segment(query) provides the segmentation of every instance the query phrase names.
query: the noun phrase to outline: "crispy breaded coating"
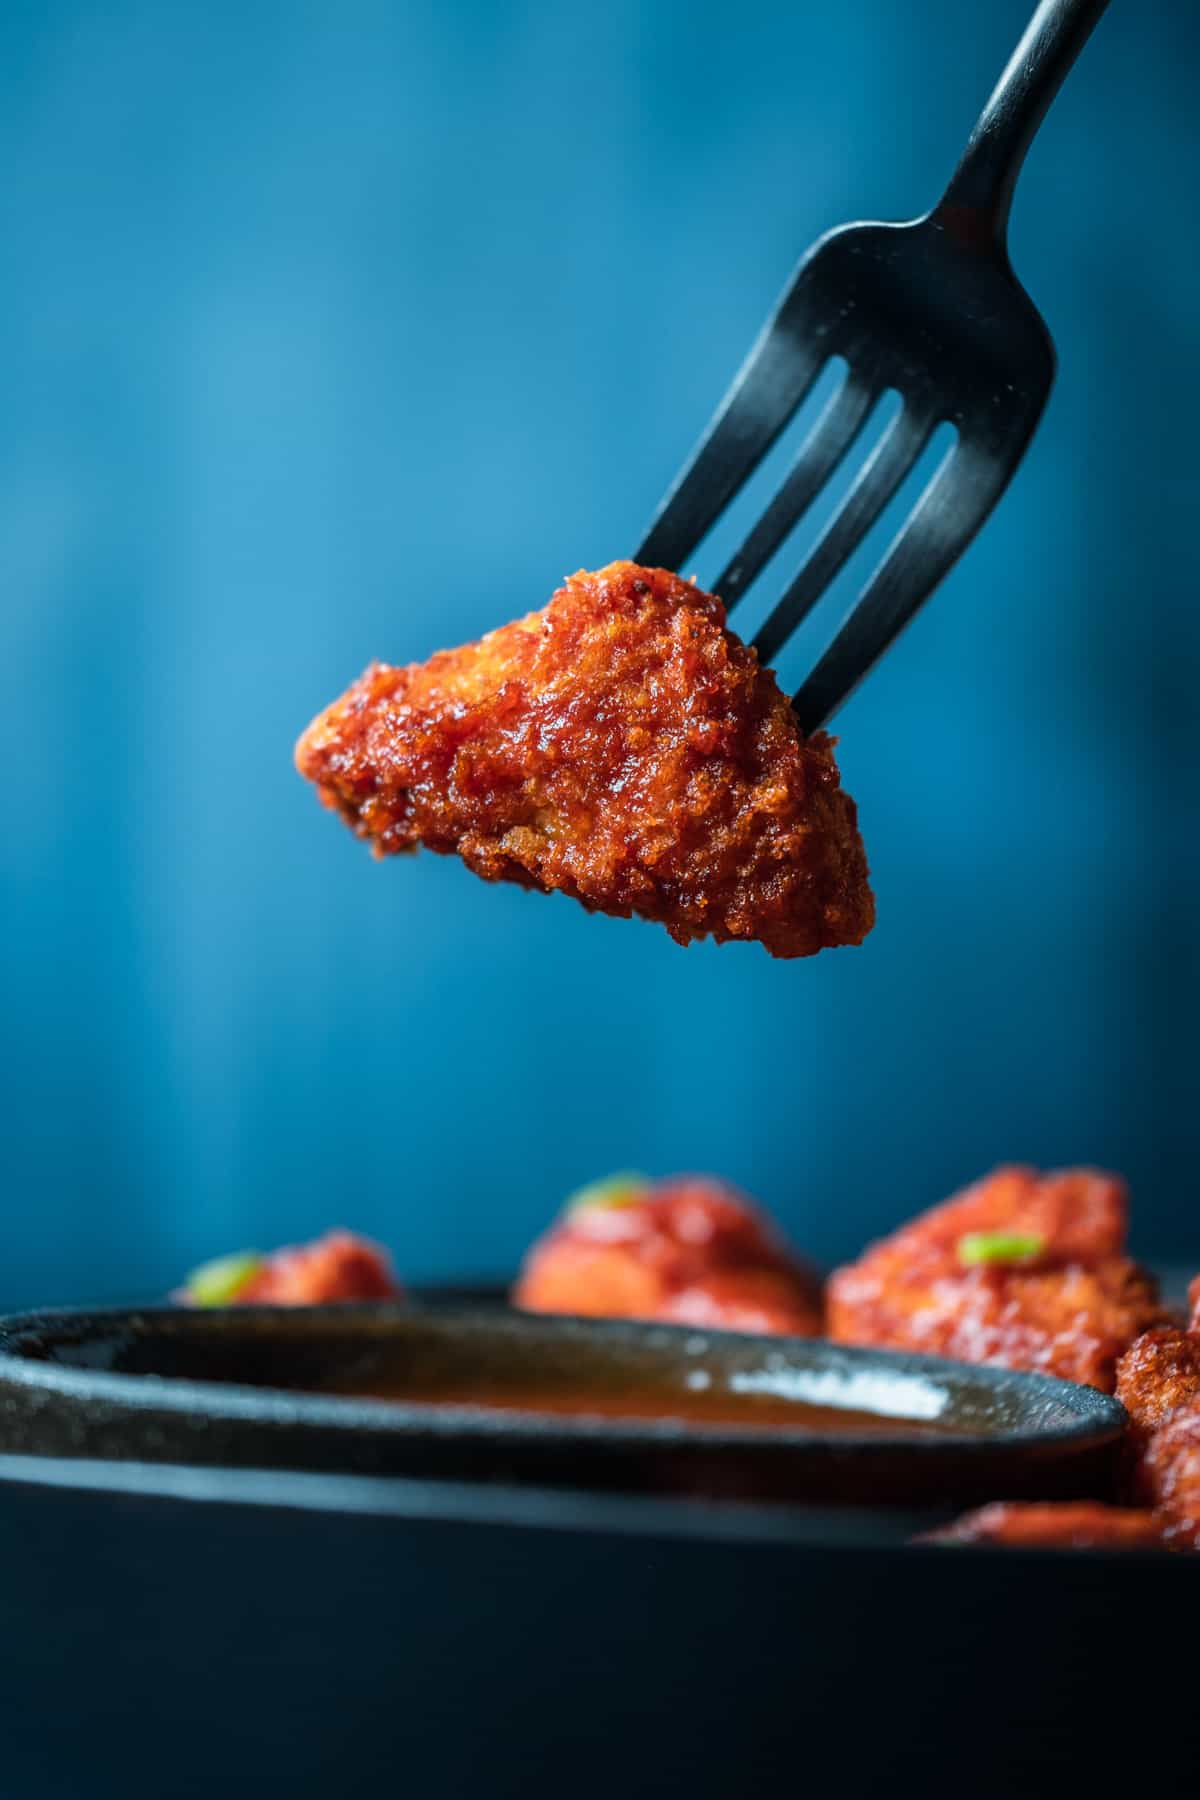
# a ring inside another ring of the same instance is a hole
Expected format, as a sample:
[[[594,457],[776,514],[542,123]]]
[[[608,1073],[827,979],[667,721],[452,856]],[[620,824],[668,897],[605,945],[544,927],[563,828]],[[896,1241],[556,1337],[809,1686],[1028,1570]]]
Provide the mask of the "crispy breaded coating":
[[[820,1291],[814,1275],[789,1253],[751,1202],[718,1182],[702,1177],[679,1177],[653,1184],[638,1178],[616,1178],[581,1194],[528,1252],[512,1296],[515,1304],[529,1311],[651,1319],[715,1328],[812,1336],[821,1329]]]
[[[775,677],[726,626],[722,602],[668,572],[620,562],[570,577],[546,607],[461,648],[403,668],[374,663],[299,739],[296,765],[379,856],[426,848],[459,855],[481,877],[569,894],[591,910],[661,922],[677,941],[755,939],[780,958],[863,941],[875,918],[854,802],[841,788],[831,739],[820,732],[805,742]]]
[[[402,1298],[403,1292],[386,1249],[356,1233],[336,1228],[306,1244],[287,1246],[266,1255],[250,1250],[217,1259],[194,1271],[174,1297],[184,1304],[196,1306],[256,1305],[303,1306],[349,1301]]]
[[[1192,1549],[1200,1549],[1200,1399],[1193,1399],[1177,1409],[1151,1435],[1142,1460],[1141,1473],[1143,1490],[1165,1517],[1171,1541]]]
[[[1137,1495],[1152,1504],[1167,1504],[1162,1495],[1177,1488],[1186,1497],[1176,1505],[1186,1506],[1189,1491],[1195,1503],[1198,1547],[1200,1543],[1200,1475],[1194,1490],[1189,1488],[1192,1430],[1188,1427],[1169,1437],[1178,1418],[1200,1410],[1200,1332],[1171,1325],[1149,1331],[1135,1340],[1118,1363],[1116,1393],[1129,1414],[1128,1461],[1131,1485]],[[1195,1302],[1197,1282],[1193,1282],[1188,1298]]]
[[[918,1542],[952,1544],[982,1544],[1016,1548],[1091,1549],[1114,1550],[1177,1547],[1170,1544],[1164,1521],[1148,1510],[1118,1507],[1090,1501],[1035,1503],[993,1503],[972,1511],[940,1530],[924,1535]]]
[[[1167,1320],[1153,1278],[1123,1255],[1127,1198],[1118,1178],[1089,1170],[1070,1170],[1043,1176],[1028,1168],[1002,1169],[871,1246],[858,1261],[835,1272],[827,1287],[827,1335],[840,1342],[917,1350],[965,1361],[1041,1371],[1113,1391],[1117,1358],[1138,1334]]]
[[[822,1323],[817,1293],[807,1281],[799,1281],[793,1268],[715,1268],[664,1299],[654,1315],[659,1321],[750,1333],[812,1336],[819,1333]]]
[[[1200,1331],[1200,1275],[1196,1275],[1189,1285],[1188,1294],[1188,1300],[1190,1311],[1190,1328],[1194,1331]]]
[[[1200,1334],[1165,1325],[1141,1335],[1130,1346],[1117,1364],[1115,1394],[1130,1414],[1133,1439],[1143,1446],[1151,1433],[1168,1420],[1179,1408],[1200,1397]]]
[[[1024,1165],[1002,1166],[901,1227],[885,1241],[907,1259],[927,1257],[939,1263],[948,1251],[957,1269],[959,1242],[967,1234],[985,1232],[1026,1235],[1040,1239],[1057,1258],[1089,1263],[1123,1251],[1127,1229],[1127,1195],[1120,1178],[1084,1167],[1045,1174]]]
[[[345,1301],[399,1298],[402,1293],[386,1249],[355,1233],[336,1228],[307,1244],[283,1247],[267,1257],[260,1272],[237,1297],[241,1303],[291,1306],[326,1304]]]

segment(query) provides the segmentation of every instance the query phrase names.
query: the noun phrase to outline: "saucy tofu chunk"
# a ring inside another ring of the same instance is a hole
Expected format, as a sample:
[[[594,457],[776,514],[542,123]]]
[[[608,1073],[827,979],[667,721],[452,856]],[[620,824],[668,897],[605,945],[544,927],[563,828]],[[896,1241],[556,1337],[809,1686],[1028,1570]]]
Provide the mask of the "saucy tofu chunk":
[[[1196,1281],[1189,1292],[1194,1307],[1190,1329],[1162,1328],[1148,1332],[1133,1343],[1118,1364],[1116,1392],[1129,1413],[1134,1486],[1139,1496],[1161,1511],[1173,1540],[1182,1546],[1200,1549],[1200,1332],[1195,1327]]]
[[[199,1306],[260,1304],[283,1306],[304,1306],[349,1301],[402,1298],[403,1292],[393,1270],[390,1257],[382,1247],[354,1233],[336,1228],[308,1244],[284,1247],[272,1253],[241,1252],[216,1260],[193,1272],[177,1297],[186,1304]]]
[[[1200,1550],[1200,1399],[1193,1399],[1174,1412],[1151,1435],[1142,1459],[1141,1484],[1143,1491],[1163,1516],[1170,1539],[1181,1547]]]
[[[713,1328],[813,1336],[821,1330],[820,1288],[813,1274],[789,1253],[747,1198],[710,1179],[691,1175],[652,1183],[641,1177],[616,1177],[582,1191],[527,1255],[512,1296],[515,1304],[529,1311],[651,1319]]]
[[[1040,1371],[1113,1391],[1117,1359],[1137,1335],[1168,1320],[1153,1279],[1125,1255],[1126,1195],[1118,1178],[1084,1168],[1043,1175],[1029,1168],[1007,1167],[919,1217],[834,1274],[827,1290],[828,1335],[839,1342],[916,1350],[965,1361]]]
[[[1150,1435],[1184,1405],[1200,1399],[1200,1334],[1166,1325],[1146,1333],[1135,1340],[1117,1364],[1115,1393],[1130,1415],[1133,1438],[1143,1447]]]
[[[729,630],[721,601],[672,574],[620,562],[570,577],[546,607],[463,647],[402,668],[376,663],[300,737],[297,767],[379,856],[426,848],[458,856],[481,877],[570,895],[591,910],[661,922],[675,939],[757,940],[779,958],[862,942],[875,918],[854,803],[841,787],[831,739],[820,732],[806,741],[773,673]]]
[[[941,1530],[927,1534],[921,1541],[948,1544],[980,1544],[1020,1548],[1124,1550],[1167,1547],[1170,1538],[1164,1521],[1148,1510],[1119,1507],[1091,1501],[1031,1503],[992,1503],[967,1514]]]

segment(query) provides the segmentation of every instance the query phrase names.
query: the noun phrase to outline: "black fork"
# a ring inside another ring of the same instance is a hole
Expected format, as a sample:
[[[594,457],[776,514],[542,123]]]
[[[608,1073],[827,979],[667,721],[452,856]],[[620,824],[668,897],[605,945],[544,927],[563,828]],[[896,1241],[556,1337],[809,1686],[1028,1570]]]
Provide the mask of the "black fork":
[[[1014,187],[1030,141],[1109,0],[1042,0],[976,126],[944,196],[929,214],[911,223],[854,223],[824,235],[804,259],[688,463],[670,490],[635,558],[642,564],[679,570],[782,432],[831,358],[844,358],[849,372],[806,438],[782,487],[712,588],[731,606],[746,592],[841,463],[885,392],[898,392],[902,408],[861,468],[842,503],[754,640],[762,661],[769,664],[865,536],[907,477],[939,424],[949,421],[957,436],[830,645],[793,700],[803,731],[815,730],[843,703],[970,542],[1006,488],[1035,430],[1052,385],[1056,356],[1048,330],[1009,263],[1005,236]]]

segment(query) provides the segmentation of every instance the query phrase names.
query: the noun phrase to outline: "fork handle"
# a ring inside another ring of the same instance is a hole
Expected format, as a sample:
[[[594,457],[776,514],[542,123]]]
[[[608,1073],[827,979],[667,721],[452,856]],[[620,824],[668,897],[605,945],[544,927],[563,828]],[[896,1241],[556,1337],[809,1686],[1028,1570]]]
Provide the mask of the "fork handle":
[[[1016,182],[1027,151],[1053,99],[1108,4],[1108,0],[1041,0],[975,127],[958,166],[934,215],[939,221],[977,237],[981,229],[995,242],[1003,244]]]

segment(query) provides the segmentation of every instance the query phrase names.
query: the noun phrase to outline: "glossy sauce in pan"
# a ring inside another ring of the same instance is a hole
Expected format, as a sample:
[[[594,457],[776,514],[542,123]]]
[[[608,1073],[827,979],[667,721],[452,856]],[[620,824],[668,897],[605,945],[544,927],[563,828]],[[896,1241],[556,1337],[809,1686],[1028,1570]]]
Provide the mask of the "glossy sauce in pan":
[[[741,1429],[898,1437],[954,1434],[956,1426],[935,1416],[916,1418],[759,1392],[738,1391],[720,1385],[616,1389],[490,1382],[477,1376],[469,1383],[432,1386],[426,1382],[382,1384],[345,1390],[346,1397],[389,1401],[408,1406],[426,1406],[453,1413],[472,1411],[531,1414],[585,1420],[682,1423],[713,1429]]]

